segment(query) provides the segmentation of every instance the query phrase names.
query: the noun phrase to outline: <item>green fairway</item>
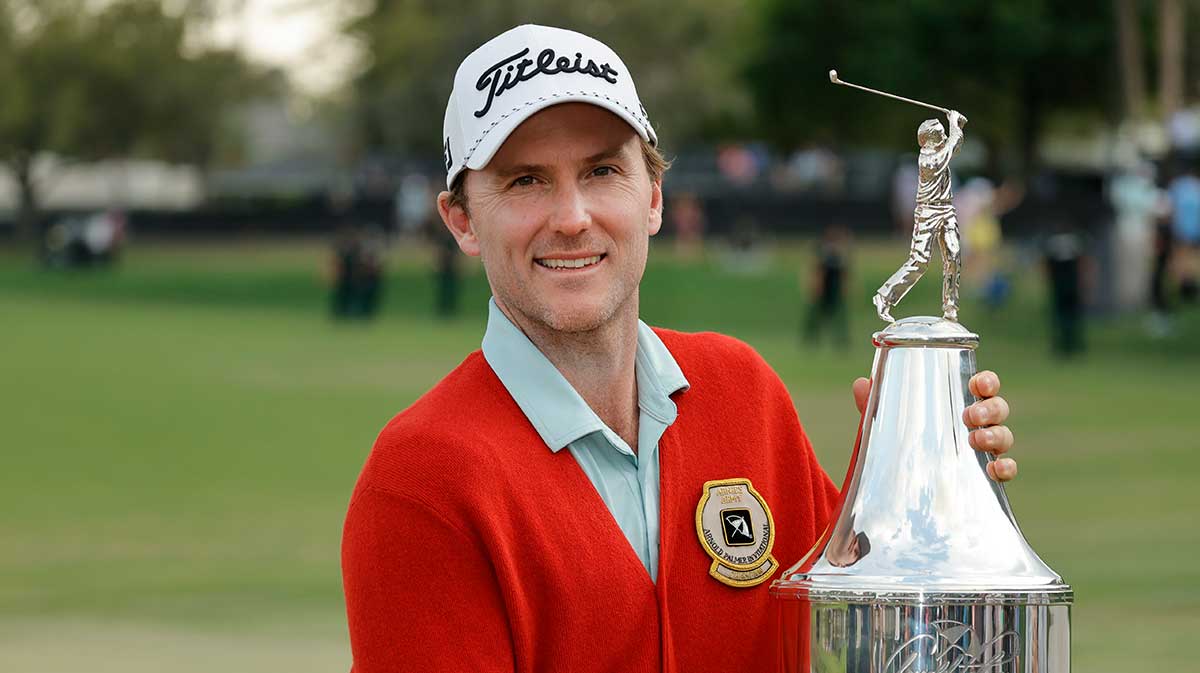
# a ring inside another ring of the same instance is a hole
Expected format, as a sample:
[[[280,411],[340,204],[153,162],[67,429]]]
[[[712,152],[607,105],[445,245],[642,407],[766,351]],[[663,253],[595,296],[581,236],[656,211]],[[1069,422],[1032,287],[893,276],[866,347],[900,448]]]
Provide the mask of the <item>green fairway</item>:
[[[13,254],[0,254],[0,458],[0,671],[344,671],[349,664],[338,560],[342,517],[353,482],[380,427],[480,344],[488,291],[476,263],[465,260],[461,317],[444,322],[432,319],[434,278],[423,250],[392,254],[382,316],[371,324],[332,324],[320,275],[327,251],[315,243],[135,246],[116,268],[86,272],[45,272]],[[1074,656],[1076,670],[1091,673],[1191,670],[1190,636],[1200,630],[1200,512],[1197,377],[1200,373],[1200,310],[1181,314],[1174,336],[1151,342],[1135,317],[1093,325],[1085,358],[1063,364],[1050,358],[1040,276],[1032,266],[1021,271],[1012,304],[989,316],[966,296],[962,322],[982,335],[979,364],[1000,373],[1011,408],[1021,475],[1008,490],[1023,530],[1041,556],[1075,587]],[[784,378],[826,470],[841,484],[857,422],[849,384],[871,366],[870,333],[882,325],[870,312],[869,293],[904,258],[903,244],[872,244],[859,250],[852,287],[851,348],[800,346],[800,279],[809,277],[810,249],[785,245],[749,268],[714,252],[704,261],[685,262],[660,243],[653,251],[642,294],[643,317],[653,325],[731,333],[754,345]],[[935,313],[941,280],[932,272],[897,313]]]

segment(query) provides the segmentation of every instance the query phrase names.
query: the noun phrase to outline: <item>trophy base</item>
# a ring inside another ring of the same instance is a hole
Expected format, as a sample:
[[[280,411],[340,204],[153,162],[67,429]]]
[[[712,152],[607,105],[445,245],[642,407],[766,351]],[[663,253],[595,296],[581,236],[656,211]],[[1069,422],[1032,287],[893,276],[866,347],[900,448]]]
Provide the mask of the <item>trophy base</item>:
[[[811,602],[807,600],[781,601],[780,670],[790,673],[1022,673],[1070,673],[1070,604],[1033,605],[973,603],[945,604],[918,602],[894,604],[835,602]]]
[[[1038,557],[1021,534],[1002,486],[988,477],[986,467],[991,455],[971,449],[963,412],[974,399],[968,382],[975,373],[978,336],[953,320],[920,316],[895,321],[872,337],[876,348],[871,390],[835,519],[808,554],[772,584],[771,593],[780,608],[780,670],[792,673],[1069,673],[1071,588]]]

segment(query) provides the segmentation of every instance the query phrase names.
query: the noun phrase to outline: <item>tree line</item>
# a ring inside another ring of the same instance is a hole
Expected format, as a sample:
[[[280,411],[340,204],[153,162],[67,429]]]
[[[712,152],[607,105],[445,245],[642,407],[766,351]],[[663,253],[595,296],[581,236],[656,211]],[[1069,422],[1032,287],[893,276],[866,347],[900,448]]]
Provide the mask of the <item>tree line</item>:
[[[205,3],[190,1],[180,13],[167,12],[160,0],[119,0],[107,3],[91,3],[80,0],[0,0],[0,160],[15,180],[19,198],[16,226],[19,238],[32,238],[38,220],[42,185],[35,169],[35,159],[50,152],[63,160],[80,162],[141,157],[153,157],[204,167],[212,165],[231,136],[229,112],[250,93],[269,81],[234,50],[195,48],[188,43],[188,25],[205,18]]]
[[[1193,97],[1184,74],[1200,57],[1188,19],[1198,8],[1183,0],[1126,0],[1063,2],[1048,0],[857,0],[851,4],[816,0],[595,0],[587,3],[457,0],[373,0],[340,30],[360,45],[364,64],[339,98],[352,130],[342,143],[353,151],[439,156],[442,115],[454,70],[463,56],[497,33],[520,23],[534,22],[577,29],[612,45],[636,76],[641,96],[668,150],[745,139],[763,140],[781,152],[814,143],[912,148],[914,128],[929,112],[830,85],[827,72],[836,67],[845,79],[954,108],[971,117],[973,136],[986,142],[992,156],[1026,173],[1035,164],[1037,144],[1054,125],[1113,125],[1124,119],[1167,115]],[[208,167],[223,159],[236,159],[238,139],[229,115],[249,97],[280,83],[233,51],[197,46],[188,30],[212,18],[217,0],[166,3],[162,0],[0,0],[0,160],[17,182],[20,198],[18,232],[31,233],[38,214],[39,188],[32,162],[44,152],[75,161],[148,156]],[[1157,83],[1160,96],[1149,95],[1147,80]]]

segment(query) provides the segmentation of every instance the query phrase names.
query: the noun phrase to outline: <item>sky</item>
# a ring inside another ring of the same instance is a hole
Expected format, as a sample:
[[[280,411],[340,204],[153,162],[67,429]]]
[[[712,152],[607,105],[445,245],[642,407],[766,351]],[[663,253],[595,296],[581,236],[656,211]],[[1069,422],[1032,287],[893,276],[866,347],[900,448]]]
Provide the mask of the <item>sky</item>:
[[[330,93],[351,77],[358,60],[358,53],[353,42],[340,34],[340,27],[360,3],[335,0],[228,0],[220,3],[221,10],[212,27],[211,40],[216,44],[228,47],[237,46],[254,62],[282,68],[296,87],[304,93],[319,96]]]

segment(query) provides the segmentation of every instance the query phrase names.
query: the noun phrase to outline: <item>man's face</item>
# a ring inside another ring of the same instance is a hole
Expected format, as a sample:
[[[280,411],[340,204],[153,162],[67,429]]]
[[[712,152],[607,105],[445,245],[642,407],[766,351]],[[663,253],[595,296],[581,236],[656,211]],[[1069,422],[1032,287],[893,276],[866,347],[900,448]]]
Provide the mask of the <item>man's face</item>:
[[[650,181],[636,132],[623,120],[598,106],[582,103],[553,105],[529,118],[512,133],[483,170],[466,172],[467,212],[446,206],[448,193],[441,194],[438,207],[464,253],[481,256],[496,302],[521,327],[537,326],[560,332],[592,331],[610,321],[624,308],[636,312],[637,289],[647,260],[648,238],[661,228],[661,184]]]

